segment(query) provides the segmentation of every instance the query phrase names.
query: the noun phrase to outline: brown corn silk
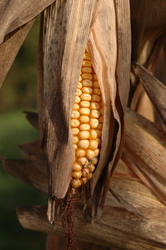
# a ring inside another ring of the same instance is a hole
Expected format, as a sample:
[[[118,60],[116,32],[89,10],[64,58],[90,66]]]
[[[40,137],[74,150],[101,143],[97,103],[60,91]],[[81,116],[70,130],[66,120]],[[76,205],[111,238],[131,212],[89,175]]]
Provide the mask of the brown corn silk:
[[[70,185],[72,167],[74,156],[74,149],[72,143],[72,138],[70,122],[80,70],[81,68],[83,56],[86,46],[91,57],[93,68],[98,77],[104,105],[104,122],[102,136],[102,145],[99,162],[93,177],[92,196],[94,193],[94,207],[103,206],[110,180],[108,172],[112,173],[116,163],[120,155],[120,150],[123,139],[123,132],[124,128],[123,119],[123,115],[128,95],[130,54],[130,49],[129,10],[129,4],[125,1],[125,9],[122,1],[111,1],[81,0],[76,4],[73,0],[63,1],[57,1],[44,11],[41,33],[43,44],[40,43],[39,65],[40,71],[39,82],[39,116],[42,144],[48,163],[49,195],[49,201],[48,216],[51,221],[53,220],[54,200],[64,198]],[[125,55],[127,63],[121,61]],[[122,11],[125,15],[125,22],[123,19]],[[95,201],[96,194],[98,198],[97,204]]]

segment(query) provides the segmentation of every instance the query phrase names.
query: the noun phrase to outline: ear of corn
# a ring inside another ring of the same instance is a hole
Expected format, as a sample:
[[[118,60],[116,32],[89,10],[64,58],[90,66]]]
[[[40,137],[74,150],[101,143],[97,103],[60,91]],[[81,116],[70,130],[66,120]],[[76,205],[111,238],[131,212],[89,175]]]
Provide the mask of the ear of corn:
[[[103,123],[103,111],[101,93],[97,77],[93,70],[89,54],[85,52],[77,88],[76,92],[75,101],[71,118],[71,127],[73,134],[73,144],[75,151],[75,156],[73,165],[72,176],[71,175],[72,180],[71,182],[73,187],[77,188],[82,185],[87,183],[88,180],[92,178],[92,174],[95,169],[95,165],[97,164],[100,151],[101,143],[101,139]]]

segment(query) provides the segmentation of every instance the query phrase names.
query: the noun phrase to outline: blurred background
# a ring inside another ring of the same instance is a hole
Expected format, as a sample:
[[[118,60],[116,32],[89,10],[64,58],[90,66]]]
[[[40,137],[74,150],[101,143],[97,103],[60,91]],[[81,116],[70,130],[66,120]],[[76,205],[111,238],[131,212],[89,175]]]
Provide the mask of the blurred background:
[[[29,142],[39,138],[39,134],[28,122],[25,118],[25,114],[21,111],[37,111],[37,51],[39,27],[39,18],[38,18],[32,28],[20,50],[12,66],[0,91],[0,154],[8,158],[15,159],[21,158],[21,154],[17,145]],[[2,163],[0,160],[0,250],[27,250],[31,249],[40,250],[45,250],[46,234],[24,229],[18,222],[15,209],[17,206],[36,205],[46,205],[47,201],[47,196],[32,188],[23,183],[19,180],[5,172],[2,167]]]

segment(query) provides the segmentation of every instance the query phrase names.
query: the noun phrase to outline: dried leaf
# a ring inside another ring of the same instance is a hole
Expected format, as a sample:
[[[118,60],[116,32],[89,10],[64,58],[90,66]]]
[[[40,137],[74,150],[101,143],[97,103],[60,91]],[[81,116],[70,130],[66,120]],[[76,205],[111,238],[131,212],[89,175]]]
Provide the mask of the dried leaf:
[[[135,215],[123,209],[107,207],[101,218],[99,219],[97,223],[89,224],[87,225],[81,215],[81,210],[77,208],[75,215],[75,226],[77,238],[84,241],[91,242],[112,248],[112,246],[122,249],[135,250],[145,249],[149,250],[153,249],[154,250],[164,249],[166,245],[166,212],[165,208],[144,208],[140,211],[150,220],[146,220],[143,218]],[[17,210],[18,219],[24,228],[42,232],[63,234],[63,230],[57,217],[56,226],[55,231],[52,227],[48,222],[46,215],[46,207],[37,206],[33,207],[18,207]]]
[[[45,193],[48,193],[47,174],[47,166],[46,161],[40,160],[22,160],[5,159],[7,160],[3,160],[3,167],[5,171],[19,179],[29,185],[36,189],[41,191]]]
[[[143,48],[145,45],[147,41],[149,41],[148,48],[148,53],[146,57],[147,59],[150,54],[156,40],[165,32],[166,18],[165,14],[166,10],[165,0],[151,1],[141,0],[143,1],[131,0],[130,3],[131,11],[131,15],[132,37],[132,57],[133,61],[138,61]]]
[[[19,145],[19,147],[21,151],[23,158],[29,160],[38,160],[38,159],[46,161],[45,157],[44,156],[43,152],[41,148],[41,144],[40,140],[37,140],[30,143],[28,143],[21,145]]]
[[[17,0],[12,0],[8,1],[1,1],[0,4],[0,31],[1,29],[0,38],[0,45],[4,40],[5,36],[11,32],[24,25],[33,19],[39,14],[47,7],[55,1],[53,0],[39,0],[35,1],[31,0],[23,0],[25,1]]]
[[[15,30],[8,35],[6,36],[5,41],[1,44],[0,45],[0,59],[1,57],[0,64],[0,76],[1,74],[0,83],[0,89],[1,87],[3,82],[19,50],[23,42],[32,26],[34,22],[34,20],[31,21],[25,25]]]
[[[124,152],[123,151],[122,157],[123,161],[129,166],[150,189],[152,189],[155,194],[166,204],[166,173],[165,168],[166,156],[166,139],[164,131],[156,126],[148,120],[133,112],[128,110],[126,113],[126,132]]]
[[[121,196],[121,195],[116,192],[111,188],[109,188],[109,190],[114,197],[119,201],[119,203],[129,211],[137,215],[141,216],[146,219],[147,219],[139,210],[139,209],[135,207]]]
[[[38,117],[38,113],[26,111],[23,112],[26,114],[26,118],[30,123],[32,126],[38,130],[39,130]]]
[[[166,92],[166,86],[165,86],[158,80],[147,70],[142,66],[139,64],[135,64],[137,65],[138,73],[146,91],[149,97],[157,110],[158,113],[164,128],[166,129],[166,106],[165,102]]]

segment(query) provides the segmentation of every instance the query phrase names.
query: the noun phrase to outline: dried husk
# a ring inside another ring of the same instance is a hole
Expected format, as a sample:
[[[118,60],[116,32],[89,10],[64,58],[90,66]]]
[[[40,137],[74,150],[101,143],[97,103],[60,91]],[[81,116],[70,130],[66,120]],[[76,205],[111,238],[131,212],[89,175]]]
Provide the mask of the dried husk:
[[[153,191],[164,204],[166,204],[166,177],[165,164],[166,160],[165,156],[166,148],[165,132],[161,128],[156,126],[152,123],[146,119],[139,115],[129,110],[126,113],[126,130],[125,143],[124,150],[122,156],[123,161],[130,167],[149,188],[153,190]]]
[[[123,138],[123,133],[124,127],[123,116],[128,94],[130,63],[130,48],[129,9],[129,3],[125,2],[125,9],[122,0],[115,4],[110,1],[80,1],[76,6],[73,0],[66,1],[57,1],[48,8],[44,13],[43,24],[42,23],[43,30],[41,42],[40,61],[40,66],[39,105],[40,109],[39,116],[42,145],[48,162],[49,195],[52,199],[64,197],[69,187],[73,161],[74,157],[74,150],[72,144],[72,138],[70,124],[70,120],[73,107],[77,84],[83,56],[86,46],[91,56],[93,66],[98,78],[102,93],[104,105],[104,122],[102,140],[102,146],[99,163],[93,178],[92,194],[94,191],[94,198],[93,203],[96,210],[94,211],[93,218],[97,216],[97,208],[104,205],[105,196],[109,187],[110,177],[109,171],[112,173],[120,155]],[[126,65],[121,59],[126,56]],[[99,199],[96,204],[96,194]],[[124,66],[123,73],[120,69]],[[43,59],[41,56],[43,52]]]
[[[164,129],[166,129],[166,115],[165,104],[166,90],[166,86],[163,84],[157,79],[147,70],[142,66],[138,64],[137,65],[138,73],[145,89],[151,101],[154,105],[157,111],[163,125]]]
[[[0,4],[0,59],[1,57],[0,64],[0,76],[1,74],[0,83],[0,88],[17,54],[20,48],[30,29],[33,24],[36,17],[41,12],[54,1],[52,0],[36,0],[38,1],[27,0],[23,1],[19,0],[12,0],[8,1],[1,1]]]

